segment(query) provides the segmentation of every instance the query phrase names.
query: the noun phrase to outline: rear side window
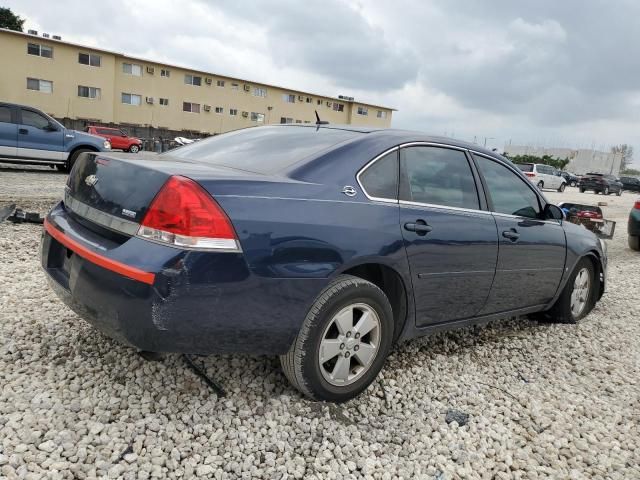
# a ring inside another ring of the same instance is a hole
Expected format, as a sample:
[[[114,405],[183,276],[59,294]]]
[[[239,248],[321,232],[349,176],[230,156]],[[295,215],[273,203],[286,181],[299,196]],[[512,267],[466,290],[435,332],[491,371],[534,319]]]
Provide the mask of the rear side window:
[[[11,108],[4,106],[0,106],[0,122],[7,123],[12,123],[11,116]]]
[[[398,180],[398,153],[396,149],[394,151],[377,160],[359,175],[359,180],[363,189],[364,189],[368,196],[376,198],[395,200],[397,198]]]
[[[470,209],[479,209],[479,202],[473,175],[466,156],[462,151],[450,149],[424,146],[402,148],[401,153],[401,178],[400,199],[414,202]]]
[[[309,156],[319,153],[337,144],[363,136],[360,132],[327,128],[316,128],[288,126],[280,127],[254,127],[219,135],[173,150],[166,154],[173,157],[189,159],[201,163],[223,166],[258,173],[272,173],[286,168]]]
[[[530,218],[538,218],[541,211],[537,195],[533,191],[526,180],[522,179],[515,173],[505,166],[497,162],[481,156],[474,155],[475,159],[487,185],[488,193],[491,200],[494,212]]]

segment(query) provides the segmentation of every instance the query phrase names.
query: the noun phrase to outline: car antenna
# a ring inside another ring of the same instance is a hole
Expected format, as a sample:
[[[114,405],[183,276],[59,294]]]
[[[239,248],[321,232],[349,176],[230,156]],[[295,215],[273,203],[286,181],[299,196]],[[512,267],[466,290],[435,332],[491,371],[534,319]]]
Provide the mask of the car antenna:
[[[319,114],[318,114],[317,110],[315,110],[315,114],[317,121],[316,120],[316,125],[322,125],[329,124],[329,122],[328,121],[324,121],[320,120]]]

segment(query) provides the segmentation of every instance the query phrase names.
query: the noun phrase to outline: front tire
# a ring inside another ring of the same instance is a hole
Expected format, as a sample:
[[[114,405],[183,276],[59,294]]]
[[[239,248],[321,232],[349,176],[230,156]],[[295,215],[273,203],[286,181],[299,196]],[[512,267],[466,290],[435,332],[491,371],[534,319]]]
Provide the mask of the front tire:
[[[570,184],[571,187],[575,187],[577,186],[577,182],[576,181],[572,181]]]
[[[132,153],[138,153],[140,149],[138,145],[133,145],[129,147],[129,152]]]
[[[579,189],[580,193],[585,193],[586,189],[582,188]]]
[[[340,275],[325,288],[316,299],[288,353],[279,357],[286,376],[293,386],[312,399],[336,402],[342,402],[352,399],[368,387],[378,374],[382,367],[392,344],[394,325],[392,308],[387,297],[377,286],[363,279],[348,275]]]
[[[74,151],[69,157],[67,161],[64,165],[59,167],[60,170],[66,172],[70,172],[78,157],[83,153],[93,152],[94,150],[89,149],[85,148],[81,148]]]
[[[640,251],[640,236],[635,235],[629,235],[628,238],[628,243],[630,248],[635,251]]]
[[[566,188],[566,184],[564,183],[563,182],[559,188],[558,187],[558,192],[564,192],[565,188]]]
[[[595,274],[595,269],[593,263],[587,258],[582,258],[578,263],[568,280],[560,296],[554,305],[545,315],[551,322],[570,324],[574,324],[587,315],[593,308],[595,304],[597,280]]]
[[[621,189],[617,191],[616,194],[617,196],[621,196],[622,194],[622,189]]]
[[[609,187],[605,187],[603,193],[605,195],[609,195],[610,193]]]

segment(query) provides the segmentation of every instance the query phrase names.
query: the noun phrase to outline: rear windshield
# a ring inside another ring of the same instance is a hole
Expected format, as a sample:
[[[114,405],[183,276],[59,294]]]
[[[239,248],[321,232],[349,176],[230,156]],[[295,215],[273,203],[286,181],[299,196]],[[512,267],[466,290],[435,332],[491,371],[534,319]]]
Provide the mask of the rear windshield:
[[[516,164],[516,165],[521,171],[526,172],[533,172],[533,169],[534,165],[532,164]]]
[[[595,206],[580,204],[569,203],[565,202],[566,203],[562,203],[562,208],[564,209],[580,211],[584,211],[595,212],[601,214],[602,214],[602,210],[599,207]]]
[[[224,166],[257,173],[272,173],[284,169],[305,158],[322,151],[332,146],[363,135],[361,132],[324,128],[306,127],[254,127],[219,135],[170,151],[165,154],[173,157],[189,159],[202,163]]]

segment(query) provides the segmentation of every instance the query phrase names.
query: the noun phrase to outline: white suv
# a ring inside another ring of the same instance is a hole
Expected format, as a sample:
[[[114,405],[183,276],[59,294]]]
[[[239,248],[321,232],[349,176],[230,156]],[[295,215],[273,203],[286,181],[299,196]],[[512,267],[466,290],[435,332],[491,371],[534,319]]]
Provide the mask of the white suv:
[[[553,189],[563,193],[566,186],[566,180],[561,176],[559,171],[549,165],[529,163],[525,163],[515,165],[526,175],[528,179],[540,189]]]

